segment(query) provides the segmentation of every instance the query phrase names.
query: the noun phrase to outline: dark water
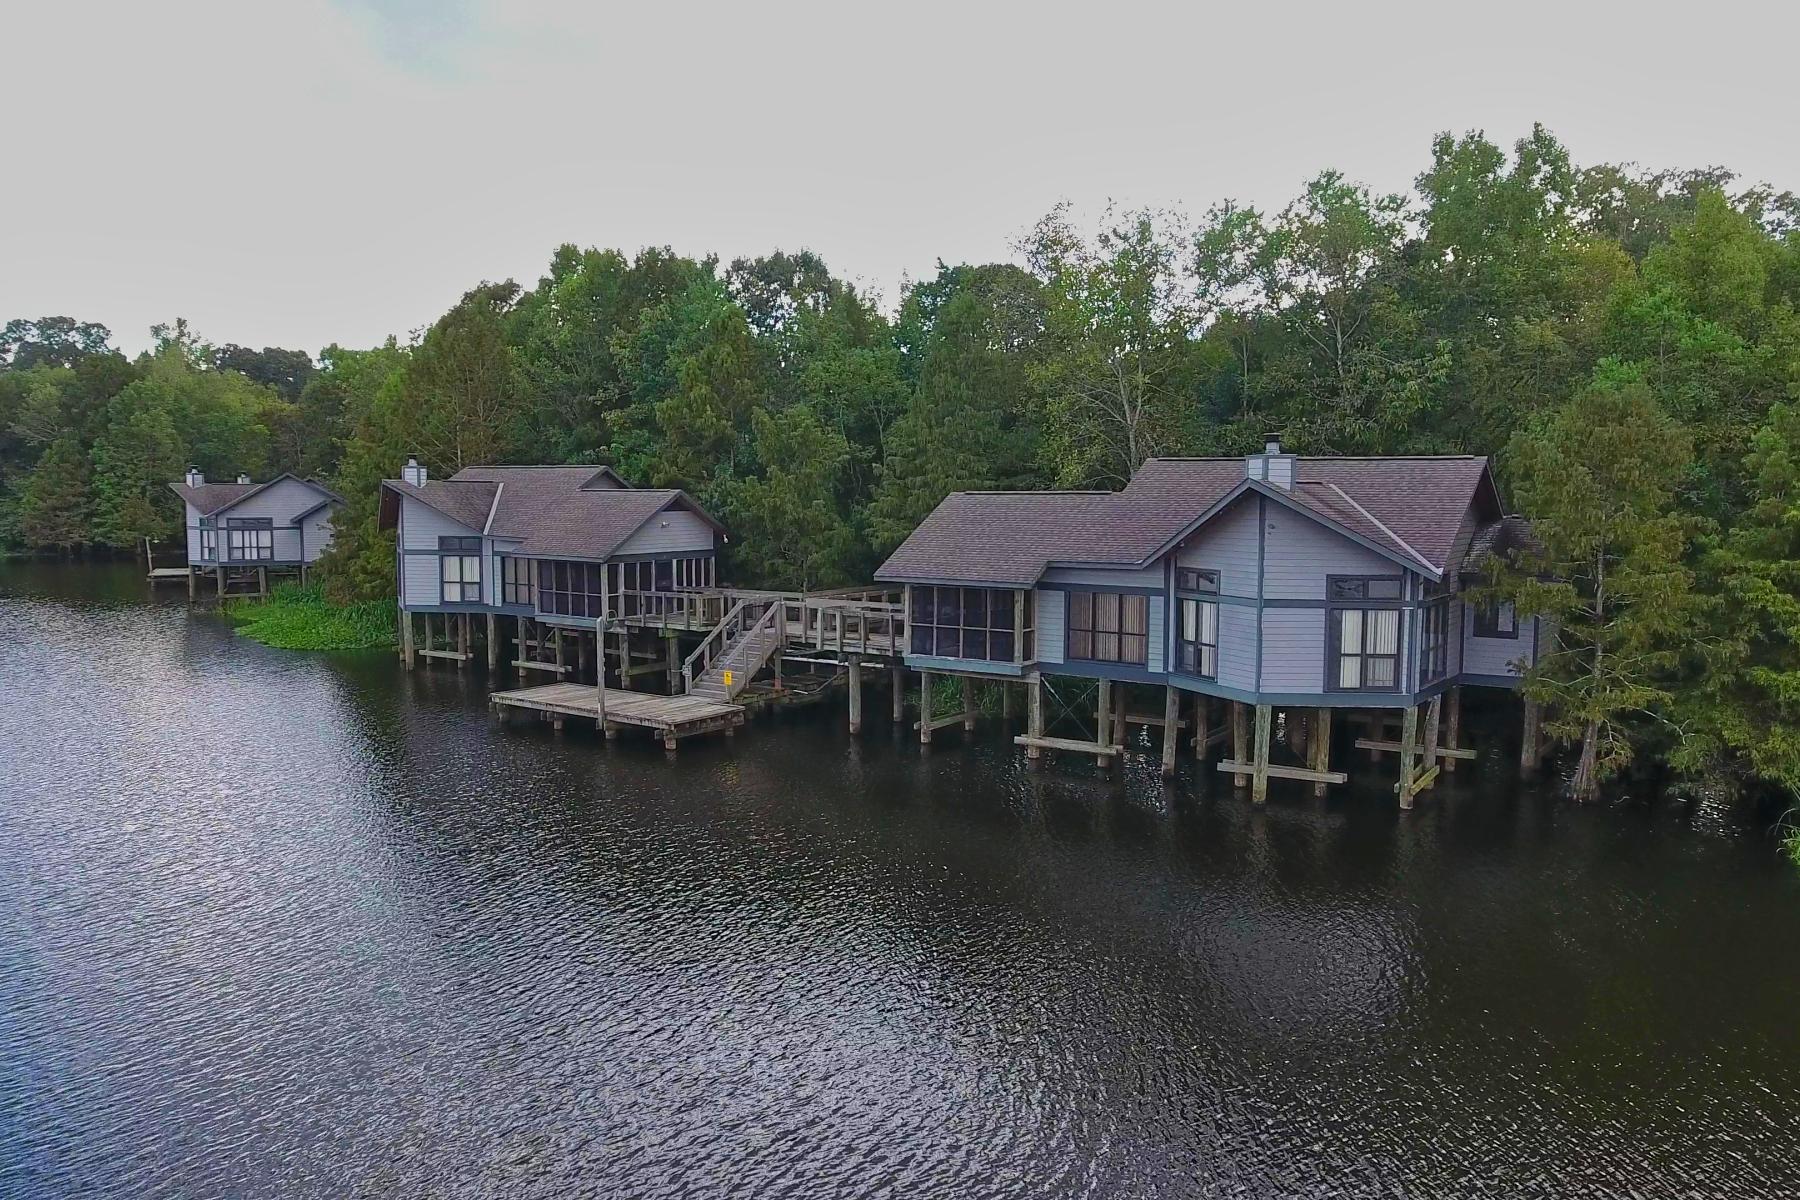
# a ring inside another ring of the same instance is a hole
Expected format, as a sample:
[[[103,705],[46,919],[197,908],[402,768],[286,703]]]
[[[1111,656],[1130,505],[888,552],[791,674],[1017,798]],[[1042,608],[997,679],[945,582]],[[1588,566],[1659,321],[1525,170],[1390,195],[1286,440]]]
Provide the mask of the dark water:
[[[491,724],[478,683],[441,670],[405,676],[387,655],[331,658],[269,652],[171,600],[152,604],[131,569],[0,567],[0,1194],[158,1196],[1772,1196],[1800,1192],[1800,880],[1774,857],[1767,834],[1724,811],[1659,806],[1586,812],[1518,789],[1501,764],[1465,773],[1403,818],[1379,776],[1325,803],[1283,792],[1260,813],[1193,768],[1166,791],[1142,766],[1110,784],[1075,762],[1028,774],[994,727],[923,754],[879,720],[852,742],[835,713],[753,726],[734,742],[690,742],[673,765],[649,744]]]

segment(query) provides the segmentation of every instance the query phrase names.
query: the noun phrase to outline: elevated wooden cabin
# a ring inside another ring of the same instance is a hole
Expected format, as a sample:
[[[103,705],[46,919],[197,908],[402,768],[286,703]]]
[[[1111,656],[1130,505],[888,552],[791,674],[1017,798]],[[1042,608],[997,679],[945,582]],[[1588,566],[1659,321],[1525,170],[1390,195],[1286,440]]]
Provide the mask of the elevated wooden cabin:
[[[332,544],[332,520],[342,507],[342,498],[318,482],[286,473],[259,484],[242,474],[232,483],[209,483],[197,468],[190,468],[181,482],[169,485],[183,500],[190,593],[200,573],[214,573],[222,595],[230,578],[254,576],[259,591],[266,591],[270,571],[304,571]]]

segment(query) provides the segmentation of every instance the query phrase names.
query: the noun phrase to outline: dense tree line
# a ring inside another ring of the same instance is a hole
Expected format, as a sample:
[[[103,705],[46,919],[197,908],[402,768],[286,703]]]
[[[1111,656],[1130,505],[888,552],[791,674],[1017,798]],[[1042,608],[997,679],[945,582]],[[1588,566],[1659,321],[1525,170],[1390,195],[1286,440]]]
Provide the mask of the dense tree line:
[[[290,470],[331,480],[350,501],[326,575],[345,600],[392,592],[392,547],[375,528],[375,486],[413,452],[440,474],[487,461],[609,462],[634,483],[686,487],[734,527],[732,575],[743,582],[809,587],[860,580],[950,489],[1118,485],[1151,454],[1243,454],[1273,430],[1301,453],[1490,453],[1505,489],[1536,524],[1537,543],[1487,585],[1558,621],[1559,644],[1527,684],[1548,705],[1550,730],[1579,749],[1576,788],[1586,794],[1638,754],[1714,781],[1800,781],[1800,201],[1717,170],[1651,173],[1614,165],[1583,169],[1541,128],[1508,151],[1480,135],[1441,136],[1409,195],[1382,195],[1328,170],[1278,212],[1222,203],[1192,221],[1175,212],[1112,211],[1092,230],[1058,207],[1021,238],[1017,264],[947,265],[906,287],[891,311],[805,251],[732,261],[562,246],[534,287],[485,282],[408,342],[322,353],[207,345],[181,323],[156,330],[156,349],[130,362],[110,349],[107,330],[63,317],[11,322],[0,336],[0,536],[19,548],[126,547],[174,532],[179,516],[163,485],[191,461],[216,478]]]

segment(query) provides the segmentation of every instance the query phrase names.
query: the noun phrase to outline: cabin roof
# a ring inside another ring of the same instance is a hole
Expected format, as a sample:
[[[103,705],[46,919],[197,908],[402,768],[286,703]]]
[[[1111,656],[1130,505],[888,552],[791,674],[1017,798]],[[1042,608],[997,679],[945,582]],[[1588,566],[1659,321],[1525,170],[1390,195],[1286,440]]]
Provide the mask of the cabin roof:
[[[1281,501],[1408,565],[1442,575],[1470,504],[1478,504],[1486,517],[1501,512],[1484,457],[1295,458],[1294,486],[1286,489],[1247,478],[1244,458],[1148,459],[1121,492],[954,493],[938,506],[875,574],[879,580],[1030,586],[1052,565],[1141,566],[1160,556],[1241,492],[1253,490]]]
[[[1491,559],[1500,558],[1515,564],[1523,554],[1542,553],[1542,545],[1525,516],[1507,515],[1478,527],[1471,538],[1460,567],[1463,575],[1477,575],[1483,573]]]
[[[313,489],[325,499],[308,506],[300,515],[308,515],[325,503],[342,503],[342,498],[335,492],[314,480],[302,478],[291,473],[282,473],[262,483],[212,483],[190,486],[184,482],[170,483],[170,488],[205,517],[216,515],[284,480],[295,480]]]
[[[722,534],[723,527],[683,491],[676,489],[633,489],[607,467],[583,466],[487,466],[466,468],[444,481],[427,481],[422,487],[398,480],[383,481],[383,487],[393,493],[411,496],[467,528],[499,538],[519,541],[518,554],[542,557],[605,558],[656,515],[674,506],[694,513]],[[384,503],[381,519],[383,527],[390,527],[393,519]]]

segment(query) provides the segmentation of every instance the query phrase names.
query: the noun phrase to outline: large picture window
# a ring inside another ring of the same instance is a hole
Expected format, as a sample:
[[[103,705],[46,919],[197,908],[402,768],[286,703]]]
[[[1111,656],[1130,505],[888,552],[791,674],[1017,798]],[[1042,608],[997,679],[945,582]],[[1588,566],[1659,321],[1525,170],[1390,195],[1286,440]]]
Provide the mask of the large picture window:
[[[1138,665],[1147,665],[1148,635],[1148,596],[1141,594],[1077,591],[1068,593],[1068,656],[1072,659]]]
[[[604,606],[602,591],[602,569],[600,564],[559,561],[537,561],[538,608],[543,613],[593,619],[602,615]]]
[[[1009,589],[913,586],[909,621],[909,641],[914,654],[1001,662],[1016,661],[1016,592]]]
[[[482,599],[481,588],[481,539],[477,537],[439,537],[441,603],[480,603]]]
[[[502,600],[503,604],[529,606],[535,604],[535,571],[533,560],[509,556],[500,556],[502,588]]]
[[[1335,689],[1345,691],[1390,691],[1399,689],[1398,650],[1401,612],[1398,608],[1333,610],[1336,656]]]
[[[267,561],[273,559],[273,536],[272,519],[266,518],[227,519],[227,552],[230,561]]]

